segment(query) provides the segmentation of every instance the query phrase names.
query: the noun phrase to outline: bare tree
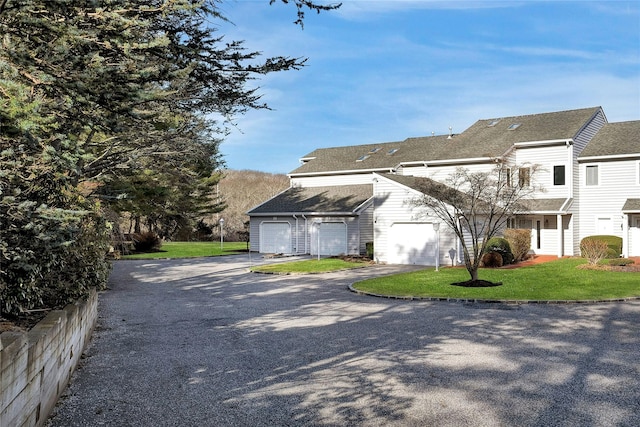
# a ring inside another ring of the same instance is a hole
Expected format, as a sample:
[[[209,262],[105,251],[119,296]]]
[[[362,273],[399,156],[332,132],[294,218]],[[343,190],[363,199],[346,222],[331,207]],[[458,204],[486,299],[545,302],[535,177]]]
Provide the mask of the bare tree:
[[[427,178],[417,178],[417,188],[423,194],[411,201],[412,205],[426,208],[426,215],[438,218],[455,233],[461,243],[465,266],[471,277],[469,285],[478,284],[478,271],[482,257],[486,250],[488,241],[506,227],[507,220],[515,215],[526,213],[528,209],[527,199],[537,190],[542,190],[533,186],[533,179],[537,166],[509,166],[498,162],[490,172],[472,172],[465,168],[459,168],[442,182]]]

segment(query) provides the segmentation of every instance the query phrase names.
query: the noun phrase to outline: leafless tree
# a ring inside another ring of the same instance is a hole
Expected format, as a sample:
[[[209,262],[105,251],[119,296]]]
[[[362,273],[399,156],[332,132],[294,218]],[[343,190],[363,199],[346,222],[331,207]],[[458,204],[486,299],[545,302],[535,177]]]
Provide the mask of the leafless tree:
[[[417,188],[423,194],[411,200],[412,205],[425,208],[425,215],[438,218],[456,234],[461,243],[465,266],[471,277],[471,282],[478,282],[478,272],[482,256],[486,252],[488,241],[506,227],[507,220],[518,214],[526,213],[529,209],[528,201],[535,191],[541,191],[542,187],[535,187],[533,179],[538,167],[531,165],[523,166],[509,165],[498,162],[490,172],[473,172],[461,167],[441,182],[428,178],[418,178]]]

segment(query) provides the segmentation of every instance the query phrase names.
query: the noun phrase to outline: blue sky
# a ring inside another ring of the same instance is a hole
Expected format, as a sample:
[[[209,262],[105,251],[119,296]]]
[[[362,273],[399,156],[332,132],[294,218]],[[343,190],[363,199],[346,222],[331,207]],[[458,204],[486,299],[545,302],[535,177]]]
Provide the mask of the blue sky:
[[[252,111],[236,119],[237,126],[220,147],[229,169],[248,169],[287,174],[299,165],[298,159],[316,148],[398,141],[409,137],[448,133],[451,125],[454,133],[461,132],[480,119],[602,106],[609,122],[640,120],[640,1],[425,1],[344,0],[341,10],[318,14],[307,12],[304,29],[292,24],[296,17],[294,7],[280,3],[269,6],[269,0],[230,0],[222,4],[222,10],[235,25],[220,25],[220,33],[229,39],[245,40],[248,49],[261,51],[267,56],[308,57],[308,66],[300,70],[266,76],[255,82],[272,110]]]

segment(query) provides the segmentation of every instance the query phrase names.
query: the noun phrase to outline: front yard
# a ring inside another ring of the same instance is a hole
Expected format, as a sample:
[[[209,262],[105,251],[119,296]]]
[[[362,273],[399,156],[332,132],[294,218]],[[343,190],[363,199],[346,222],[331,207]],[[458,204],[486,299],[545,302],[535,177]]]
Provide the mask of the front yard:
[[[575,267],[587,261],[577,258],[569,258],[516,269],[481,269],[479,275],[481,279],[497,282],[503,282],[502,286],[482,288],[469,288],[449,285],[453,283],[468,280],[469,276],[465,268],[445,268],[437,272],[433,269],[427,269],[414,272],[371,279],[354,284],[353,289],[379,295],[406,297],[427,297],[494,300],[541,300],[546,301],[563,300],[601,300],[640,297],[640,272],[630,272],[582,270]]]

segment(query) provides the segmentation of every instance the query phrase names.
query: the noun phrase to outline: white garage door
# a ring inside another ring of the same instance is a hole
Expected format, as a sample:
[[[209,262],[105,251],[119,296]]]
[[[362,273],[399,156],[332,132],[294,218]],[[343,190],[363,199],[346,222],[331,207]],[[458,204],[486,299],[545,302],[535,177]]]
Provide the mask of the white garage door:
[[[260,253],[281,253],[288,254],[292,252],[291,247],[291,225],[287,222],[270,222],[261,224],[260,239]]]
[[[436,265],[436,233],[433,229],[433,224],[400,223],[394,224],[390,227],[388,259],[388,263],[395,264]]]
[[[329,222],[324,222],[319,224],[319,236],[318,233],[318,227],[315,228],[315,235],[312,241],[312,255],[318,255],[318,242],[320,249],[320,256],[331,256],[345,254],[347,253],[347,229],[345,223]]]

